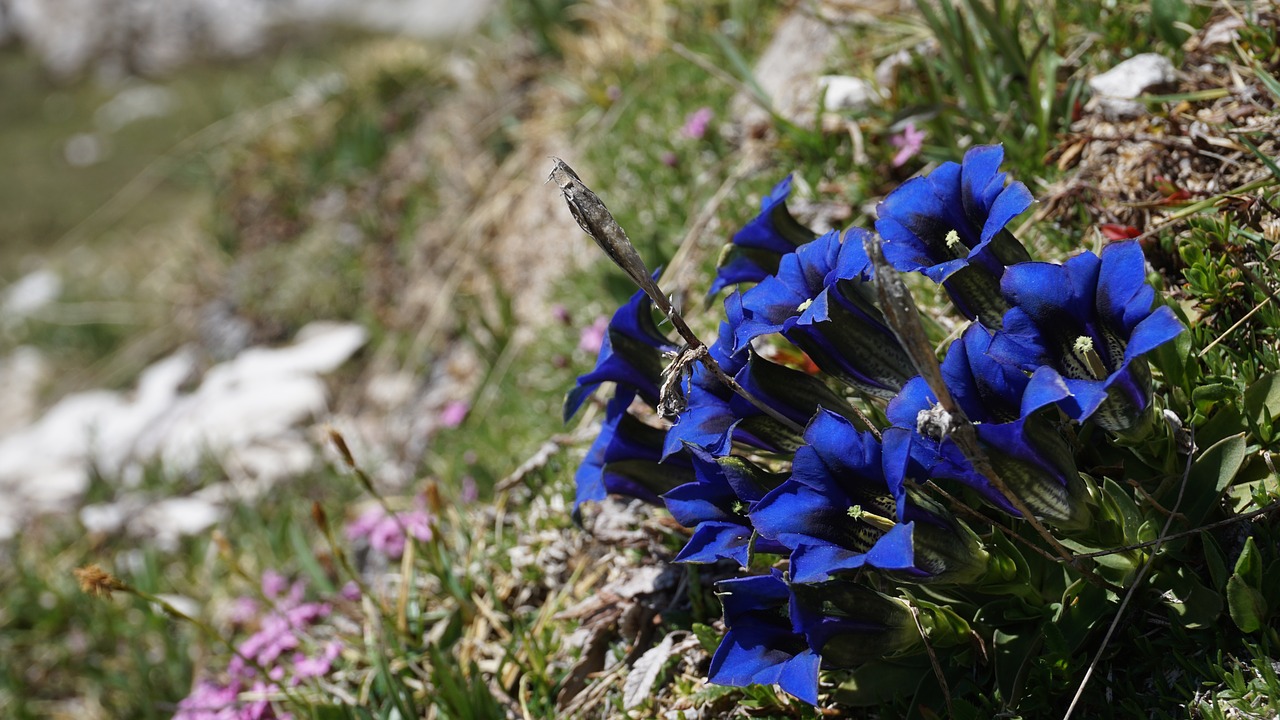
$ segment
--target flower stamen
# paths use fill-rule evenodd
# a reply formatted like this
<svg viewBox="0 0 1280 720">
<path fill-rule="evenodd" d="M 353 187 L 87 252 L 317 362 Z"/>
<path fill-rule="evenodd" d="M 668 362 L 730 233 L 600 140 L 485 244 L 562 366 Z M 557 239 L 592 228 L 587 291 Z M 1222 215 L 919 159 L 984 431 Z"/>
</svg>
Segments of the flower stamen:
<svg viewBox="0 0 1280 720">
<path fill-rule="evenodd" d="M 951 251 L 961 255 L 966 254 L 964 251 L 966 250 L 958 233 L 955 229 L 948 231 L 944 239 L 947 247 Z"/>
<path fill-rule="evenodd" d="M 890 519 L 864 510 L 861 505 L 852 505 L 847 509 L 846 514 L 855 521 L 865 523 L 878 530 L 886 532 L 892 529 L 896 523 Z"/>
<path fill-rule="evenodd" d="M 1095 348 L 1091 337 L 1083 335 L 1076 338 L 1072 349 L 1075 355 L 1088 369 L 1095 380 L 1105 380 L 1110 374 Z"/>
</svg>

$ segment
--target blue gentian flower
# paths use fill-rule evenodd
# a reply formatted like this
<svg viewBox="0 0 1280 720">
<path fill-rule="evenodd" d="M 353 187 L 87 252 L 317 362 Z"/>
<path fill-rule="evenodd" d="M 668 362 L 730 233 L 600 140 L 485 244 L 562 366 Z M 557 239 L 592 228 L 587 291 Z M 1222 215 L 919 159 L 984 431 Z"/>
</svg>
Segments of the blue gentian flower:
<svg viewBox="0 0 1280 720">
<path fill-rule="evenodd" d="M 794 631 L 803 633 L 810 648 L 820 654 L 822 667 L 837 668 L 852 668 L 874 660 L 904 655 L 923 647 L 923 640 L 910 607 L 905 601 L 882 594 L 862 585 L 844 581 L 813 584 L 791 583 L 790 617 Z M 934 614 L 924 610 L 919 616 L 935 647 L 952 644 L 955 633 L 948 627 L 935 627 Z"/>
<path fill-rule="evenodd" d="M 642 291 L 637 291 L 613 316 L 602 344 L 595 368 L 577 379 L 577 386 L 567 395 L 564 407 L 564 421 L 568 421 L 603 382 L 613 382 L 618 385 L 620 393 L 628 392 L 639 395 L 651 405 L 656 405 L 659 398 L 659 383 L 664 364 L 663 353 L 676 351 L 677 347 L 658 330 L 652 318 L 652 300 Z"/>
<path fill-rule="evenodd" d="M 1033 382 L 1021 368 L 990 353 L 993 341 L 990 331 L 975 323 L 950 347 L 941 369 L 949 392 L 971 422 L 991 467 L 1036 516 L 1064 529 L 1082 529 L 1089 526 L 1091 516 L 1085 489 L 1075 466 L 1073 449 L 1053 426 L 1048 407 L 1070 395 L 1064 383 L 1041 375 Z M 895 426 L 911 432 L 911 452 L 930 479 L 958 481 L 976 490 L 986 501 L 1015 516 L 1019 514 L 1011 502 L 978 472 L 950 438 L 925 437 L 916 432 L 920 412 L 933 408 L 937 401 L 923 378 L 917 377 L 890 404 L 886 414 Z M 886 435 L 886 445 L 893 445 L 897 434 Z"/>
<path fill-rule="evenodd" d="M 913 373 L 909 357 L 903 351 L 875 305 L 870 280 L 870 264 L 862 244 L 867 232 L 857 228 L 847 231 L 843 243 L 836 232 L 827 233 L 784 257 L 776 274 L 766 278 L 742 296 L 743 320 L 735 326 L 735 348 L 741 351 L 757 337 L 778 332 L 807 353 L 820 369 L 873 396 L 890 398 Z"/>
<path fill-rule="evenodd" d="M 1005 316 L 1004 331 L 997 336 L 998 351 L 1027 370 L 1038 372 L 1032 383 L 1037 389 L 1042 383 L 1063 383 L 1071 395 L 1060 404 L 1075 421 L 1090 420 L 1124 439 L 1139 440 L 1150 426 L 1152 395 L 1150 369 L 1144 355 L 1185 330 L 1169 307 L 1154 307 L 1155 291 L 1146 281 L 1146 265 L 1140 245 L 1135 241 L 1113 243 L 1104 248 L 1100 257 L 1086 251 L 1066 261 L 1063 265 L 1035 262 L 1009 267 L 1001 286 L 1012 307 Z"/>
<path fill-rule="evenodd" d="M 606 411 L 606 418 L 597 437 L 575 475 L 576 490 L 574 508 L 575 515 L 583 501 L 602 501 L 608 493 L 638 498 L 653 504 L 661 504 L 661 494 L 694 479 L 692 467 L 685 457 L 672 458 L 670 462 L 660 464 L 666 432 L 647 425 L 626 411 L 632 399 L 632 394 L 620 394 L 610 401 Z"/>
<path fill-rule="evenodd" d="M 735 234 L 730 245 L 726 246 L 718 264 L 717 276 L 707 296 L 713 296 L 728 285 L 757 282 L 776 272 L 780 259 L 800 245 L 814 238 L 816 234 L 796 221 L 788 211 L 785 201 L 791 190 L 792 178 L 789 174 L 784 180 L 777 184 L 762 202 L 760 214 Z"/>
<path fill-rule="evenodd" d="M 686 444 L 701 448 L 717 457 L 729 455 L 733 441 L 771 452 L 792 451 L 804 442 L 802 437 L 763 412 L 754 405 L 722 384 L 710 371 L 700 365 L 694 368 L 691 379 L 686 386 L 686 408 L 680 413 L 668 435 L 665 454 L 680 452 Z M 857 416 L 847 401 L 832 391 L 820 380 L 805 373 L 763 359 L 747 348 L 734 352 L 735 336 L 733 330 L 743 322 L 742 295 L 736 292 L 727 297 L 724 304 L 728 320 L 721 324 L 719 336 L 708 348 L 710 356 L 750 394 L 803 428 L 819 405 L 849 417 Z"/>
<path fill-rule="evenodd" d="M 774 569 L 771 574 L 720 581 L 717 586 L 728 631 L 714 654 L 709 671 L 709 682 L 724 685 L 774 684 L 803 701 L 817 704 L 819 668 L 852 668 L 874 660 L 908 654 L 923 648 L 922 627 L 936 648 L 968 643 L 972 634 L 964 620 L 948 610 L 920 602 L 917 615 L 906 602 L 846 581 L 811 584 L 789 583 Z"/>
<path fill-rule="evenodd" d="M 1005 229 L 1007 224 L 1034 202 L 1029 190 L 1017 181 L 1005 186 L 1006 175 L 998 171 L 1004 155 L 1001 145 L 975 147 L 966 152 L 961 164 L 946 162 L 926 176 L 914 177 L 895 189 L 877 208 L 876 230 L 884 239 L 883 251 L 887 261 L 901 272 L 919 271 L 946 288 L 958 308 L 968 318 L 979 318 L 990 327 L 999 327 L 1007 305 L 1000 295 L 999 281 L 1006 266 L 1031 260 L 1023 246 Z"/>
<path fill-rule="evenodd" d="M 707 680 L 716 684 L 740 687 L 756 684 L 771 684 L 810 704 L 816 704 L 818 700 L 820 657 L 809 645 L 802 631 L 797 631 L 788 616 L 792 593 L 776 569 L 772 574 L 724 580 L 716 584 L 724 610 L 724 620 L 728 631 L 712 657 Z"/>
<path fill-rule="evenodd" d="M 790 479 L 764 497 L 749 515 L 761 537 L 776 540 L 791 550 L 790 569 L 792 581 L 802 583 L 824 581 L 834 574 L 871 566 L 912 582 L 962 582 L 985 574 L 987 555 L 974 535 L 939 508 L 926 508 L 923 498 L 904 499 L 900 506 L 884 475 L 887 467 L 898 471 L 900 464 L 883 462 L 881 447 L 873 435 L 857 431 L 846 418 L 820 409 L 804 433 L 808 444 L 796 451 Z"/>
<path fill-rule="evenodd" d="M 699 448 L 689 447 L 696 480 L 677 487 L 662 496 L 674 519 L 684 526 L 694 530 L 692 537 L 676 557 L 675 562 L 713 563 L 720 559 L 732 560 L 744 568 L 749 565 L 753 530 L 747 514 L 769 489 L 779 484 L 781 480 L 745 459 L 734 457 L 715 458 Z M 781 554 L 786 548 L 766 539 L 758 539 L 754 551 Z"/>
</svg>

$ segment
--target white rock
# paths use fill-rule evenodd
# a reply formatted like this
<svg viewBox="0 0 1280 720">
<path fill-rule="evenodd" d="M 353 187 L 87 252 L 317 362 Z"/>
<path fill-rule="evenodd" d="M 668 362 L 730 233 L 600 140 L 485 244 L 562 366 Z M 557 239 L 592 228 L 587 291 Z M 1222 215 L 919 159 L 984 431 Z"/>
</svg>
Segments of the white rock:
<svg viewBox="0 0 1280 720">
<path fill-rule="evenodd" d="M 1169 58 L 1153 53 L 1144 53 L 1124 61 L 1108 71 L 1089 79 L 1089 85 L 1094 95 L 1085 109 L 1092 111 L 1100 111 L 1108 118 L 1116 119 L 1140 116 L 1146 112 L 1145 104 L 1132 100 L 1154 88 L 1172 83 L 1176 80 L 1176 71 Z"/>
<path fill-rule="evenodd" d="M 39 391 L 48 373 L 48 364 L 41 352 L 30 346 L 19 346 L 8 357 L 0 359 L 0 398 L 4 398 L 4 402 L 0 402 L 0 437 L 31 423 L 35 416 Z"/>
<path fill-rule="evenodd" d="M 0 498 L 0 539 L 8 535 L 32 512 L 63 510 L 88 487 L 91 466 L 110 476 L 125 478 L 140 474 L 142 466 L 159 458 L 170 472 L 192 472 L 207 453 L 215 453 L 231 477 L 251 481 L 254 495 L 278 480 L 304 472 L 315 462 L 315 451 L 296 426 L 326 411 L 326 387 L 319 375 L 336 369 L 367 341 L 367 332 L 357 325 L 316 323 L 302 330 L 296 343 L 280 348 L 253 348 L 210 370 L 194 393 L 179 392 L 196 367 L 194 353 L 186 348 L 144 370 L 133 393 L 94 391 L 65 396 L 34 423 L 0 437 Z M 215 522 L 232 486 L 191 497 L 163 500 L 140 511 L 141 504 L 87 507 L 80 516 L 86 527 L 108 530 L 124 522 L 130 531 L 152 533 L 170 546 L 181 534 L 202 531 Z M 247 488 L 233 488 L 244 496 Z"/>
<path fill-rule="evenodd" d="M 8 318 L 20 318 L 27 317 L 57 300 L 61 294 L 63 286 L 60 276 L 52 270 L 42 269 L 28 274 L 12 284 L 4 292 L 3 300 L 0 304 L 0 314 Z"/>
<path fill-rule="evenodd" d="M 826 75 L 819 78 L 819 93 L 823 100 L 823 107 L 829 111 L 852 110 L 864 110 L 876 104 L 882 99 L 882 95 L 875 83 L 855 77 L 834 75 Z"/>
<path fill-rule="evenodd" d="M 79 512 L 80 521 L 87 531 L 93 533 L 114 533 L 124 528 L 128 519 L 138 509 L 136 504 L 119 502 L 117 503 L 107 503 L 85 506 Z"/>
<path fill-rule="evenodd" d="M 162 548 L 173 549 L 180 537 L 202 532 L 210 527 L 220 519 L 223 511 L 212 503 L 199 498 L 187 497 L 176 497 L 162 500 L 151 505 L 139 513 L 130 523 L 130 532 L 153 537 Z"/>
<path fill-rule="evenodd" d="M 1198 44 L 1199 49 L 1206 49 L 1217 46 L 1230 44 L 1239 37 L 1239 30 L 1245 26 L 1244 20 L 1236 15 L 1230 15 L 1206 28 Z"/>
</svg>

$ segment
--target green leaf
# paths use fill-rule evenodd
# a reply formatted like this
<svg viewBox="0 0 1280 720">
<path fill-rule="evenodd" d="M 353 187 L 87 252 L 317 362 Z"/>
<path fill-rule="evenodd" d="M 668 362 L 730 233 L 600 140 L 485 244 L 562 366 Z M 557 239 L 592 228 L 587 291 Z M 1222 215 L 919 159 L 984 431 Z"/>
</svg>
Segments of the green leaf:
<svg viewBox="0 0 1280 720">
<path fill-rule="evenodd" d="M 1256 380 L 1244 393 L 1242 409 L 1230 408 L 1223 408 L 1213 415 L 1198 433 L 1198 442 L 1203 445 L 1215 442 L 1233 433 L 1245 431 L 1250 427 L 1245 418 L 1251 419 L 1254 425 L 1262 425 L 1266 422 L 1268 414 L 1273 418 L 1280 417 L 1280 373 L 1274 373 Z"/>
<path fill-rule="evenodd" d="M 1110 478 L 1105 478 L 1103 488 L 1106 495 L 1120 513 L 1124 532 L 1124 543 L 1129 544 L 1137 541 L 1139 530 L 1142 524 L 1142 516 L 1139 508 L 1126 491 L 1115 481 Z"/>
<path fill-rule="evenodd" d="M 1181 510 L 1193 526 L 1200 525 L 1212 510 L 1223 493 L 1243 464 L 1246 456 L 1246 443 L 1243 433 L 1237 433 L 1222 440 L 1202 452 L 1194 462 L 1190 470 Z M 1172 503 L 1176 497 L 1178 481 L 1164 496 L 1161 503 Z"/>
<path fill-rule="evenodd" d="M 833 698 L 841 704 L 856 707 L 871 707 L 904 697 L 910 697 L 924 678 L 932 678 L 932 672 L 926 658 L 918 656 L 909 659 L 890 661 L 879 661 L 866 664 L 850 672 L 848 678 L 837 687 Z"/>
<path fill-rule="evenodd" d="M 1232 620 L 1241 631 L 1247 633 L 1255 632 L 1261 628 L 1268 612 L 1265 600 L 1261 592 L 1251 587 L 1238 575 L 1233 574 L 1227 583 L 1227 603 Z"/>
<path fill-rule="evenodd" d="M 1234 574 L 1239 576 L 1252 587 L 1261 590 L 1262 576 L 1262 558 L 1252 535 L 1247 539 L 1244 547 L 1234 567 Z"/>
<path fill-rule="evenodd" d="M 1223 609 L 1223 601 L 1220 594 L 1203 585 L 1186 567 L 1184 566 L 1159 572 L 1152 576 L 1151 585 L 1162 592 L 1161 599 L 1169 610 L 1172 617 L 1182 627 L 1190 629 L 1200 629 L 1212 627 Z"/>
<path fill-rule="evenodd" d="M 1185 24 L 1190 16 L 1190 11 L 1184 0 L 1151 0 L 1151 27 L 1153 32 L 1174 49 L 1179 48 L 1188 36 L 1188 32 L 1178 24 Z"/>
<path fill-rule="evenodd" d="M 1261 628 L 1268 614 L 1267 602 L 1262 592 L 1263 573 L 1261 556 L 1253 537 L 1249 537 L 1235 565 L 1233 573 L 1227 583 L 1227 600 L 1232 619 L 1242 632 L 1253 632 Z"/>
<path fill-rule="evenodd" d="M 702 623 L 693 623 L 692 627 L 692 631 L 695 636 L 704 650 L 709 653 L 714 654 L 718 647 L 721 639 L 720 635 L 709 625 Z"/>
<path fill-rule="evenodd" d="M 1228 578 L 1225 557 L 1220 547 L 1211 534 L 1203 530 L 1200 535 L 1204 556 L 1213 586 L 1220 592 L 1224 590 Z"/>
</svg>

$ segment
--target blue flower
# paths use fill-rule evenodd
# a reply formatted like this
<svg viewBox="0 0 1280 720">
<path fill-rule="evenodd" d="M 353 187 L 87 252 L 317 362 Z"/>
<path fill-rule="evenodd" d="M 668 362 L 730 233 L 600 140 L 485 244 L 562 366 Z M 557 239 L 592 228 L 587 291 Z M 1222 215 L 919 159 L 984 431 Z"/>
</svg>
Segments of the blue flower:
<svg viewBox="0 0 1280 720">
<path fill-rule="evenodd" d="M 919 602 L 918 616 L 906 602 L 848 582 L 812 584 L 788 583 L 776 569 L 771 574 L 720 581 L 717 586 L 728 631 L 711 659 L 709 681 L 723 685 L 773 684 L 800 699 L 815 705 L 818 697 L 818 675 L 820 668 L 852 668 L 874 660 L 908 654 L 923 647 L 921 627 L 937 648 L 969 643 L 969 625 L 951 611 Z"/>
<path fill-rule="evenodd" d="M 910 179 L 891 193 L 878 207 L 876 229 L 884 239 L 883 251 L 887 261 L 901 272 L 919 271 L 945 287 L 960 311 L 969 318 L 979 318 L 990 327 L 999 327 L 1006 305 L 999 292 L 999 281 L 1005 266 L 1030 260 L 1028 253 L 1004 227 L 1034 201 L 1024 184 L 1016 182 L 1005 185 L 1006 175 L 998 171 L 1004 155 L 1001 145 L 975 147 L 966 152 L 961 164 L 946 162 L 928 175 Z"/>
<path fill-rule="evenodd" d="M 743 319 L 735 328 L 735 348 L 740 351 L 757 337 L 778 332 L 807 353 L 820 369 L 873 396 L 890 398 L 912 374 L 911 364 L 874 303 L 874 294 L 869 283 L 870 263 L 861 242 L 867 233 L 857 228 L 847 231 L 843 242 L 835 231 L 803 245 L 783 258 L 776 274 L 766 278 L 742 296 Z"/>
<path fill-rule="evenodd" d="M 1153 307 L 1156 293 L 1146 282 L 1145 258 L 1137 241 L 1110 243 L 1099 256 L 1086 251 L 1060 265 L 1036 262 L 1009 267 L 1002 282 L 1003 292 L 1013 306 L 1005 316 L 1003 333 L 998 334 L 993 350 L 1037 375 L 1031 380 L 1036 392 L 1043 383 L 1062 383 L 1071 395 L 1060 404 L 1071 418 L 1080 421 L 1091 420 L 1112 433 L 1131 440 L 1144 436 L 1151 419 L 1152 393 L 1150 371 L 1144 355 L 1185 330 L 1169 307 Z"/>
<path fill-rule="evenodd" d="M 1083 529 L 1089 525 L 1091 514 L 1069 443 L 1055 428 L 1045 409 L 1070 395 L 1064 383 L 1039 375 L 1034 383 L 1020 367 L 990 353 L 994 340 L 987 329 L 975 323 L 950 347 L 941 369 L 947 388 L 973 426 L 988 460 L 1006 485 L 1039 517 L 1065 529 Z M 958 481 L 976 490 L 986 501 L 1015 516 L 1019 514 L 1011 502 L 975 469 L 950 437 L 928 437 L 916 433 L 920 412 L 932 409 L 938 402 L 922 378 L 916 377 L 889 406 L 886 414 L 895 426 L 911 432 L 911 453 L 930 479 Z M 886 434 L 886 446 L 894 443 L 898 435 Z"/>
<path fill-rule="evenodd" d="M 884 462 L 880 444 L 871 434 L 858 432 L 846 418 L 820 409 L 804 433 L 808 444 L 796 451 L 790 479 L 764 497 L 750 514 L 751 521 L 763 538 L 776 540 L 791 550 L 790 569 L 792 581 L 802 583 L 824 581 L 834 574 L 869 566 L 886 571 L 901 579 L 916 582 L 960 582 L 981 576 L 986 571 L 987 555 L 974 535 L 937 507 L 926 508 L 921 497 L 899 502 L 885 477 L 886 467 L 898 472 L 902 465 L 894 460 Z"/>
<path fill-rule="evenodd" d="M 809 646 L 803 632 L 795 630 L 788 615 L 792 594 L 786 583 L 775 570 L 773 574 L 725 580 L 717 584 L 728 631 L 713 656 L 708 673 L 709 681 L 716 684 L 740 687 L 756 684 L 772 684 L 810 704 L 817 704 L 821 657 Z"/>
<path fill-rule="evenodd" d="M 692 537 L 676 557 L 675 562 L 711 563 L 721 559 L 733 560 L 743 567 L 749 566 L 753 530 L 747 514 L 770 488 L 776 486 L 780 480 L 747 460 L 735 457 L 715 458 L 700 449 L 690 447 L 696 480 L 674 488 L 663 496 L 669 511 L 681 525 L 695 529 Z M 786 549 L 771 541 L 760 539 L 755 546 L 754 551 L 781 554 Z"/>
<path fill-rule="evenodd" d="M 817 234 L 798 223 L 790 214 L 785 203 L 791 189 L 792 179 L 790 175 L 776 185 L 762 203 L 760 214 L 735 234 L 730 245 L 726 246 L 720 260 L 716 278 L 707 296 L 713 296 L 728 285 L 748 282 L 758 282 L 776 271 L 781 257 L 793 251 L 795 247 L 814 238 Z"/>
<path fill-rule="evenodd" d="M 619 387 L 619 394 L 638 394 L 652 406 L 658 402 L 660 377 L 663 369 L 663 352 L 674 352 L 677 348 L 657 329 L 652 316 L 652 302 L 643 291 L 638 291 L 612 316 L 594 370 L 577 378 L 577 386 L 567 395 L 564 407 L 564 419 L 566 423 L 577 412 L 583 403 L 603 382 L 615 382 Z"/>
<path fill-rule="evenodd" d="M 639 498 L 653 504 L 661 504 L 661 494 L 693 479 L 692 467 L 684 457 L 673 458 L 671 462 L 659 464 L 666 432 L 647 425 L 626 411 L 633 397 L 629 394 L 620 394 L 610 401 L 600 432 L 575 475 L 576 490 L 574 508 L 575 515 L 583 502 L 603 500 L 609 493 Z"/>
</svg>

